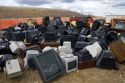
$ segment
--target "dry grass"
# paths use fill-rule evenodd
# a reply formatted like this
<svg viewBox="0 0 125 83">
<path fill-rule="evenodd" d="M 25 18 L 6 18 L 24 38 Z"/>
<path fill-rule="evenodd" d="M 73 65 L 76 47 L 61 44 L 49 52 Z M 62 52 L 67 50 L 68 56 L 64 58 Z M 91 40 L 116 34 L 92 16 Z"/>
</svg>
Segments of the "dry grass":
<svg viewBox="0 0 125 83">
<path fill-rule="evenodd" d="M 54 9 L 41 8 L 37 8 L 25 7 L 5 7 L 1 6 L 0 9 L 0 18 L 31 18 L 35 17 L 50 16 L 59 16 L 63 17 L 76 16 L 82 16 L 82 15 L 75 12 L 70 11 L 66 10 Z"/>
<path fill-rule="evenodd" d="M 112 70 L 107 70 L 95 68 L 86 69 L 80 70 L 73 72 L 72 72 L 68 74 L 64 74 L 58 77 L 51 82 L 52 83 L 125 83 L 125 64 L 121 65 L 120 64 L 120 69 L 116 71 Z M 29 69 L 26 71 L 26 69 L 22 68 L 23 74 L 22 76 L 12 79 L 7 78 L 4 73 L 1 73 L 0 71 L 0 83 L 36 83 L 34 82 L 39 83 L 43 83 L 43 82 L 37 70 L 33 70 Z"/>
</svg>

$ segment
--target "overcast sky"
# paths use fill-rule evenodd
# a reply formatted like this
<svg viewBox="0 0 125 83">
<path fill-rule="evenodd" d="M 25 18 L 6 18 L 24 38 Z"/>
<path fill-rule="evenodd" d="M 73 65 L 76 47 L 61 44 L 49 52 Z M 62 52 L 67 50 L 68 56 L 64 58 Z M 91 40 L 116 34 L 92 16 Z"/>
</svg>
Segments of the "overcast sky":
<svg viewBox="0 0 125 83">
<path fill-rule="evenodd" d="M 73 11 L 84 14 L 91 14 L 103 16 L 112 14 L 115 15 L 125 15 L 125 0 L 0 0 L 0 6 L 12 6 L 27 7 L 37 7 L 52 8 L 61 9 L 65 9 Z"/>
</svg>

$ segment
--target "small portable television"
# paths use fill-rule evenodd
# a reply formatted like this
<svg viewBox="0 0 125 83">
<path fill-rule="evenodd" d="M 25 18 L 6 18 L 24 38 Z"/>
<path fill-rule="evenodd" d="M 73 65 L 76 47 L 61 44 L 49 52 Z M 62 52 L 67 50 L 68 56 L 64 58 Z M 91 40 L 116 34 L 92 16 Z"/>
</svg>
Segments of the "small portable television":
<svg viewBox="0 0 125 83">
<path fill-rule="evenodd" d="M 66 54 L 63 56 L 61 56 L 61 59 L 63 63 L 65 66 L 65 72 L 68 73 L 74 71 L 76 71 L 78 68 L 78 57 L 73 55 L 74 54 Z"/>
</svg>

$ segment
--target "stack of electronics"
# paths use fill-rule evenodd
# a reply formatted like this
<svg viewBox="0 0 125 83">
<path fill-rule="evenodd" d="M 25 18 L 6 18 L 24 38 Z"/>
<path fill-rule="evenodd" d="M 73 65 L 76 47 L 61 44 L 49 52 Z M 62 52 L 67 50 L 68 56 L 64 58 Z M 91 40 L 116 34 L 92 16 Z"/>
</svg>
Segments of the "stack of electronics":
<svg viewBox="0 0 125 83">
<path fill-rule="evenodd" d="M 65 72 L 68 73 L 72 71 L 73 71 L 77 70 L 78 66 L 78 57 L 76 56 L 74 56 L 73 52 L 72 54 L 71 42 L 65 42 L 64 41 L 63 46 L 60 46 L 58 47 L 59 55 L 60 56 L 62 61 L 64 64 L 65 68 Z"/>
</svg>

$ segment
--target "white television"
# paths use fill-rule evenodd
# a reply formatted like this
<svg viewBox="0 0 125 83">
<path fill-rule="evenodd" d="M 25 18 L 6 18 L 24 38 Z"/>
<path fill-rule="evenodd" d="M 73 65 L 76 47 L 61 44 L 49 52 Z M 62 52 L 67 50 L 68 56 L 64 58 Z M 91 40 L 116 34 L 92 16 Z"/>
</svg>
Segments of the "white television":
<svg viewBox="0 0 125 83">
<path fill-rule="evenodd" d="M 73 56 L 73 54 L 66 54 L 68 55 L 60 56 L 62 61 L 65 66 L 65 72 L 68 73 L 74 71 L 76 71 L 78 68 L 78 57 L 77 56 Z"/>
</svg>

